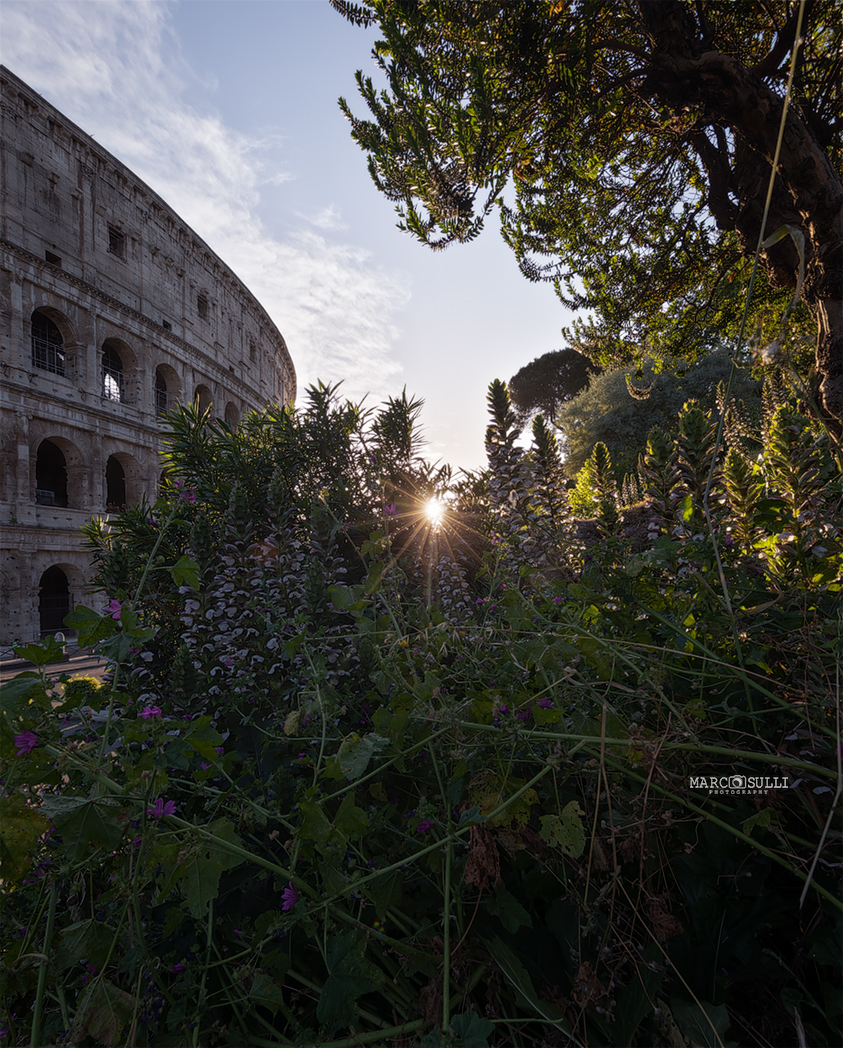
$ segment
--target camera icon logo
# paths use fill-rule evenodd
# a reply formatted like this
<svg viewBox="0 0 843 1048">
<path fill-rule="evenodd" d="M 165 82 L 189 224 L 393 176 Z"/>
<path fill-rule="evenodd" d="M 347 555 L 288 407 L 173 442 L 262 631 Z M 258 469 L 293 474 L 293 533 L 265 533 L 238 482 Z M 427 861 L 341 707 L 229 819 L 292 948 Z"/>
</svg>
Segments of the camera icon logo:
<svg viewBox="0 0 843 1048">
<path fill-rule="evenodd" d="M 747 780 L 745 776 L 737 774 L 729 777 L 729 787 L 733 789 L 742 789 L 746 788 Z"/>
</svg>

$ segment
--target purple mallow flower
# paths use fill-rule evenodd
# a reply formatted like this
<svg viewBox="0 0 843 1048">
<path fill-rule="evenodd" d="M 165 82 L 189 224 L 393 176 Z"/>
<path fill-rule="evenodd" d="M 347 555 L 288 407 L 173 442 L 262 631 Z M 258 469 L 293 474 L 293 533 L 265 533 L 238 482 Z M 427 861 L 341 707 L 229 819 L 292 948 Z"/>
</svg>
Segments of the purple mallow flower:
<svg viewBox="0 0 843 1048">
<path fill-rule="evenodd" d="M 175 802 L 171 801 L 166 801 L 162 798 L 158 798 L 155 803 L 153 808 L 147 809 L 146 813 L 158 818 L 175 814 L 176 808 Z"/>
<path fill-rule="evenodd" d="M 162 710 L 156 706 L 144 706 L 139 716 L 144 719 L 147 719 L 162 716 Z"/>
<path fill-rule="evenodd" d="M 395 502 L 384 506 L 384 514 L 387 516 L 395 516 L 398 512 Z"/>
<path fill-rule="evenodd" d="M 282 904 L 282 911 L 286 912 L 292 909 L 298 900 L 298 894 L 290 881 L 282 894 L 283 903 Z"/>
<path fill-rule="evenodd" d="M 17 751 L 18 756 L 26 755 L 38 746 L 38 736 L 33 732 L 28 730 L 14 736 L 13 741 Z"/>
<path fill-rule="evenodd" d="M 542 699 L 538 700 L 537 705 L 542 708 L 547 709 L 553 708 L 553 703 L 551 699 L 547 698 Z"/>
<path fill-rule="evenodd" d="M 172 966 L 171 972 L 175 974 L 182 973 L 185 969 L 185 965 L 181 963 L 177 963 Z"/>
<path fill-rule="evenodd" d="M 426 833 L 432 828 L 434 824 L 431 819 L 422 819 L 419 823 L 416 829 L 416 833 Z"/>
<path fill-rule="evenodd" d="M 113 599 L 109 604 L 107 610 L 108 612 L 114 620 L 120 620 L 123 605 L 119 600 Z"/>
</svg>

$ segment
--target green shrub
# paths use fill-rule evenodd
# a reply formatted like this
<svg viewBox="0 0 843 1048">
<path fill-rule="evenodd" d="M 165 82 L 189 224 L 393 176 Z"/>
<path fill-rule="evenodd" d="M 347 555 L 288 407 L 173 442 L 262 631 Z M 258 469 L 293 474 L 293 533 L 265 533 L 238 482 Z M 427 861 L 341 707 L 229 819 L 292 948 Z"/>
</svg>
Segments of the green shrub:
<svg viewBox="0 0 843 1048">
<path fill-rule="evenodd" d="M 183 482 L 109 533 L 91 528 L 112 606 L 105 615 L 77 608 L 72 626 L 120 666 L 109 691 L 110 721 L 66 740 L 59 719 L 69 704 L 35 674 L 5 686 L 2 732 L 3 990 L 11 1043 L 78 1043 L 279 1044 L 538 1045 L 665 1046 L 681 1043 L 793 1044 L 797 1012 L 807 1043 L 833 1044 L 839 1025 L 840 873 L 827 842 L 840 834 L 836 672 L 841 644 L 840 464 L 817 429 L 792 409 L 777 412 L 758 478 L 733 455 L 709 505 L 704 502 L 704 466 L 719 462 L 705 413 L 689 408 L 675 438 L 652 436 L 648 477 L 656 489 L 652 548 L 637 551 L 615 533 L 609 453 L 593 456 L 602 539 L 584 550 L 568 513 L 555 444 L 541 425 L 528 453 L 514 447 L 506 388 L 492 389 L 488 484 L 471 483 L 471 535 L 458 502 L 437 530 L 417 509 L 431 476 L 404 451 L 401 464 L 378 458 L 377 435 L 348 408 L 323 397 L 310 417 L 261 418 L 236 438 L 183 415 L 176 425 L 170 468 Z M 691 787 L 690 780 L 739 774 L 802 784 L 733 796 Z M 331 444 L 342 431 L 348 440 L 337 457 Z"/>
</svg>

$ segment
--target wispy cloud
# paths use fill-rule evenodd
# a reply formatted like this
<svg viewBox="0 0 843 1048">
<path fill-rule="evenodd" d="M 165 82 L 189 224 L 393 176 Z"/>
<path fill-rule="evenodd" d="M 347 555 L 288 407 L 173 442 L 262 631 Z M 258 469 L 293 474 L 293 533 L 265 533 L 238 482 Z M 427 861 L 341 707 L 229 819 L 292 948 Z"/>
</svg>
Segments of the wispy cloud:
<svg viewBox="0 0 843 1048">
<path fill-rule="evenodd" d="M 327 207 L 322 209 L 314 216 L 309 219 L 310 223 L 318 228 L 330 231 L 341 231 L 347 229 L 339 211 L 332 203 Z"/>
<path fill-rule="evenodd" d="M 3 16 L 2 61 L 120 159 L 160 194 L 240 276 L 270 313 L 287 341 L 297 370 L 300 390 L 318 377 L 326 381 L 344 380 L 343 393 L 356 399 L 369 391 L 377 398 L 394 391 L 400 366 L 391 353 L 398 335 L 394 317 L 410 296 L 401 280 L 378 269 L 364 250 L 335 240 L 344 227 L 338 211 L 330 204 L 282 241 L 270 235 L 257 216 L 262 188 L 282 183 L 294 173 L 278 169 L 279 139 L 246 135 L 230 127 L 211 109 L 201 112 L 184 100 L 187 84 L 195 76 L 182 60 L 166 5 L 152 0 L 40 3 L 5 1 Z"/>
</svg>

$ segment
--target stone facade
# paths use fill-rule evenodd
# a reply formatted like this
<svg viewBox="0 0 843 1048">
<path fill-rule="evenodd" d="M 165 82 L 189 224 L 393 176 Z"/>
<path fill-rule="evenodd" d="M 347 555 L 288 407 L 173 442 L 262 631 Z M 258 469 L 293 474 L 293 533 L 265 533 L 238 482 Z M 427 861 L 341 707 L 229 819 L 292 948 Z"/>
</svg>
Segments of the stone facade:
<svg viewBox="0 0 843 1048">
<path fill-rule="evenodd" d="M 0 648 L 59 629 L 65 610 L 85 600 L 93 569 L 77 528 L 94 516 L 102 516 L 155 493 L 159 478 L 159 416 L 174 404 L 195 399 L 234 426 L 246 411 L 295 398 L 295 370 L 283 338 L 265 311 L 236 276 L 159 196 L 109 153 L 9 71 L 0 66 L 0 427 L 0 527 Z"/>
</svg>

